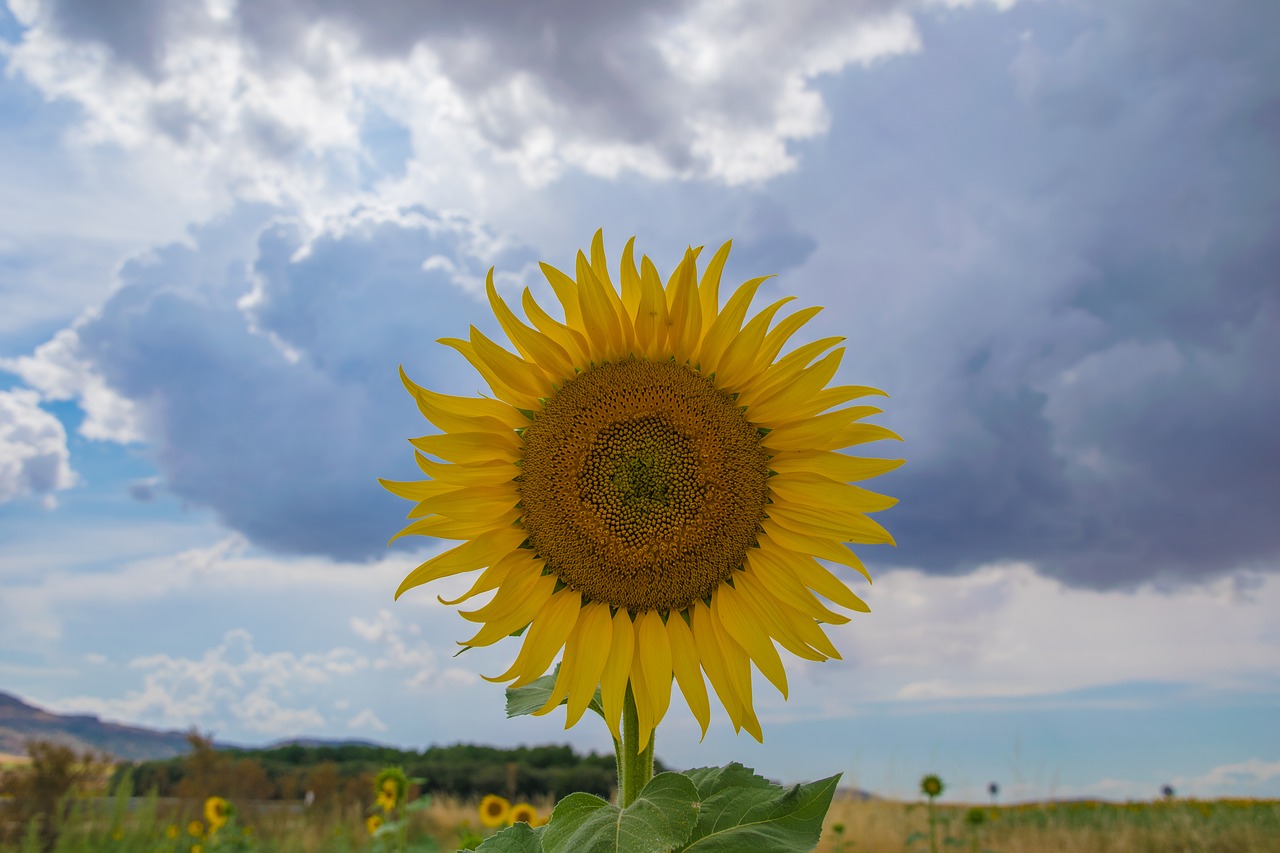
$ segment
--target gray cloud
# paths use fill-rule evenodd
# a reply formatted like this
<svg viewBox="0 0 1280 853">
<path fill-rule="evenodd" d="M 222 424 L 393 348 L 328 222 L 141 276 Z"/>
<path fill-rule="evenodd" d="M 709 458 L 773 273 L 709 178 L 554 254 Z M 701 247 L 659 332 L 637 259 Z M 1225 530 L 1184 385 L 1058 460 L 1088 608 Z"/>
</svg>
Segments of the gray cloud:
<svg viewBox="0 0 1280 853">
<path fill-rule="evenodd" d="M 432 387 L 470 392 L 479 381 L 458 378 L 465 364 L 453 363 L 435 338 L 462 332 L 453 316 L 477 313 L 478 303 L 455 282 L 457 275 L 422 267 L 431 256 L 447 257 L 462 274 L 482 275 L 472 257 L 476 235 L 465 220 L 441 220 L 416 210 L 397 214 L 356 216 L 343 234 L 325 233 L 308 242 L 287 221 L 270 224 L 238 259 L 228 254 L 244 224 L 231 222 L 195 230 L 192 246 L 170 246 L 124 265 L 119 289 L 79 331 L 79 356 L 93 365 L 116 392 L 138 403 L 147 412 L 166 489 L 179 498 L 214 509 L 224 523 L 272 550 L 359 559 L 380 554 L 405 508 L 377 485 L 376 476 L 412 478 L 414 467 L 406 438 L 430 431 L 399 383 L 397 364 Z"/>
<path fill-rule="evenodd" d="M 852 323 L 849 378 L 877 383 L 894 393 L 885 415 L 906 438 L 907 466 L 884 478 L 883 489 L 903 499 L 885 518 L 900 547 L 875 559 L 953 573 L 993 559 L 1025 559 L 1072 583 L 1118 588 L 1151 579 L 1190 581 L 1245 566 L 1276 567 L 1280 530 L 1268 517 L 1280 503 L 1279 389 L 1272 375 L 1280 353 L 1280 156 L 1273 142 L 1280 108 L 1280 64 L 1263 33 L 1280 31 L 1280 8 L 1243 2 L 1209 10 L 1193 3 L 1116 5 L 1033 5 L 993 20 L 958 19 L 922 26 L 925 53 L 870 76 L 841 78 L 827 94 L 843 107 L 827 143 L 816 149 L 786 204 L 795 210 L 837 174 L 849 194 L 796 226 L 815 234 L 821 248 L 800 275 L 812 281 L 849 280 L 827 324 Z M 843 165 L 830 152 L 855 152 Z"/>
</svg>

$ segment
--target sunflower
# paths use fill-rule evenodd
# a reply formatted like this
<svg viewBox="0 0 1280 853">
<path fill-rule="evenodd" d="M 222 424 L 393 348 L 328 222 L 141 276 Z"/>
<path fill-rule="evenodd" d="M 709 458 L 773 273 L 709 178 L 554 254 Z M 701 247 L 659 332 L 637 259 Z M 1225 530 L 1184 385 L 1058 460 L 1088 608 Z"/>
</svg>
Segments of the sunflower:
<svg viewBox="0 0 1280 853">
<path fill-rule="evenodd" d="M 513 824 L 520 822 L 524 822 L 532 826 L 538 826 L 538 816 L 536 808 L 527 803 L 518 803 L 511 807 L 508 817 L 509 822 Z"/>
<path fill-rule="evenodd" d="M 723 245 L 698 277 L 698 249 L 689 248 L 665 285 L 647 256 L 636 268 L 631 239 L 624 250 L 616 289 L 597 232 L 588 257 L 578 252 L 574 277 L 544 263 L 541 267 L 563 310 L 563 322 L 546 313 L 526 288 L 520 301 L 529 323 L 522 322 L 487 279 L 487 299 L 516 352 L 506 350 L 472 326 L 468 340 L 446 339 L 485 378 L 495 398 L 443 396 L 400 376 L 425 417 L 442 432 L 410 440 L 427 481 L 381 482 L 390 492 L 417 503 L 401 533 L 463 541 L 410 572 L 396 593 L 448 576 L 484 569 L 469 590 L 449 606 L 496 589 L 488 604 L 460 614 L 481 627 L 463 646 L 486 646 L 523 630 L 522 646 L 509 669 L 490 679 L 518 689 L 543 675 L 563 649 L 562 663 L 544 714 L 567 700 L 566 728 L 577 723 L 599 686 L 605 718 L 615 739 L 628 692 L 635 698 L 639 752 L 669 707 L 673 677 L 705 735 L 710 717 L 704 672 L 735 728 L 763 739 L 752 698 L 752 663 L 786 698 L 787 675 L 775 644 L 808 661 L 840 657 L 820 625 L 849 621 L 817 597 L 856 612 L 870 609 L 819 559 L 868 573 L 844 543 L 893 543 L 890 533 L 866 515 L 897 502 L 853 484 L 894 469 L 902 460 L 856 458 L 840 450 L 898 435 L 862 420 L 881 411 L 852 401 L 882 392 L 866 386 L 828 386 L 843 358 L 842 338 L 826 337 L 781 353 L 791 336 L 822 309 L 807 307 L 773 322 L 790 298 L 782 298 L 748 318 L 749 304 L 767 276 L 746 281 L 720 306 L 719 283 L 731 244 Z"/>
<path fill-rule="evenodd" d="M 941 795 L 946 787 L 938 775 L 930 774 L 923 777 L 921 781 L 921 791 L 932 800 Z"/>
<path fill-rule="evenodd" d="M 402 769 L 398 767 L 389 767 L 381 770 L 376 777 L 374 783 L 376 794 L 376 804 L 384 813 L 392 811 L 405 800 L 408 784 L 408 780 Z"/>
<path fill-rule="evenodd" d="M 372 836 L 376 834 L 379 829 L 383 824 L 382 816 L 376 815 L 371 815 L 366 818 L 366 828 L 369 835 Z"/>
<path fill-rule="evenodd" d="M 206 799 L 204 806 L 204 814 L 209 827 L 209 834 L 214 834 L 227 822 L 230 810 L 228 801 L 218 796 L 212 796 Z"/>
<path fill-rule="evenodd" d="M 501 796 L 491 794 L 485 796 L 480 803 L 478 810 L 481 821 L 487 827 L 494 828 L 503 826 L 510 822 L 511 807 L 509 802 Z"/>
<path fill-rule="evenodd" d="M 204 825 L 198 820 L 191 820 L 187 826 L 187 831 L 190 836 L 196 838 L 202 837 L 204 833 Z"/>
</svg>

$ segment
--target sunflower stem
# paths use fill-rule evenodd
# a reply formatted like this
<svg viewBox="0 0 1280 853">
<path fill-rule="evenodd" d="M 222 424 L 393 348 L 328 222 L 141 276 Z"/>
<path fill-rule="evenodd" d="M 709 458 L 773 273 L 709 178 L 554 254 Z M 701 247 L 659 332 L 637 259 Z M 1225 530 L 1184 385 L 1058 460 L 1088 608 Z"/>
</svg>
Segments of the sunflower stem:
<svg viewBox="0 0 1280 853">
<path fill-rule="evenodd" d="M 639 721 L 635 698 L 629 682 L 625 694 L 623 713 L 623 736 L 621 742 L 615 742 L 619 779 L 619 806 L 624 809 L 632 804 L 653 775 L 655 729 L 650 735 L 649 741 L 643 750 L 636 750 L 639 739 Z"/>
</svg>

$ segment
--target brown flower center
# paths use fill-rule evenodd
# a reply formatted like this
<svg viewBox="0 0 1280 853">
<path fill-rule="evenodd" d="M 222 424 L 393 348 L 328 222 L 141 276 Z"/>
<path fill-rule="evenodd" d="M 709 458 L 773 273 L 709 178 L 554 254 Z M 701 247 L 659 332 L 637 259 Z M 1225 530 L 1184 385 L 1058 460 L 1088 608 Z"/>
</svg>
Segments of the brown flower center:
<svg viewBox="0 0 1280 853">
<path fill-rule="evenodd" d="M 520 485 L 524 522 L 534 549 L 562 581 L 589 599 L 636 611 L 680 609 L 707 596 L 737 568 L 756 539 L 766 502 L 767 455 L 760 445 L 758 432 L 728 395 L 695 371 L 677 363 L 630 360 L 596 365 L 564 384 L 525 430 Z"/>
</svg>

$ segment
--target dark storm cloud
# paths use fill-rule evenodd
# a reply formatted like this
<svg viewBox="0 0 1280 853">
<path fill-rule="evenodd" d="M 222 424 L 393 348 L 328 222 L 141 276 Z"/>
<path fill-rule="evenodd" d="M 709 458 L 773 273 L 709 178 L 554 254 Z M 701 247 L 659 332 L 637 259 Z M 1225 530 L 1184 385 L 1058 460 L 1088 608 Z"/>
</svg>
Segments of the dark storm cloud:
<svg viewBox="0 0 1280 853">
<path fill-rule="evenodd" d="M 401 361 L 414 378 L 437 389 L 471 392 L 477 381 L 460 378 L 468 367 L 433 340 L 467 333 L 454 316 L 478 313 L 476 301 L 440 272 L 423 271 L 423 261 L 439 254 L 471 274 L 465 223 L 448 223 L 410 211 L 392 221 L 371 218 L 354 223 L 344 234 L 320 236 L 299 256 L 303 243 L 296 229 L 287 223 L 271 224 L 258 238 L 253 258 L 225 256 L 218 248 L 244 229 L 225 224 L 195 230 L 192 246 L 171 246 L 124 265 L 120 287 L 95 318 L 80 328 L 81 351 L 117 392 L 144 405 L 157 430 L 157 457 L 166 489 L 186 501 L 213 508 L 225 523 L 256 543 L 278 551 L 358 559 L 380 555 L 406 508 L 377 485 L 376 477 L 411 478 L 415 469 L 406 438 L 430 431 L 399 382 L 397 367 Z M 250 308 L 237 305 L 250 291 L 258 294 Z"/>
<path fill-rule="evenodd" d="M 1280 57 L 1273 49 L 1280 7 L 1255 3 L 1026 4 L 997 20 L 959 19 L 923 26 L 924 53 L 872 75 L 846 77 L 827 94 L 843 106 L 825 150 L 815 152 L 808 176 L 836 168 L 828 151 L 854 152 L 844 179 L 850 195 L 823 212 L 850 236 L 841 250 L 835 227 L 797 220 L 817 234 L 822 247 L 810 270 L 839 272 L 856 285 L 834 316 L 850 318 L 858 332 L 847 360 L 894 393 L 885 415 L 906 438 L 907 466 L 884 478 L 883 488 L 903 501 L 884 518 L 900 545 L 874 559 L 954 573 L 994 559 L 1023 559 L 1070 583 L 1113 588 L 1153 579 L 1192 581 L 1244 566 L 1275 567 L 1280 554 L 1280 438 L 1280 148 Z"/>
</svg>

